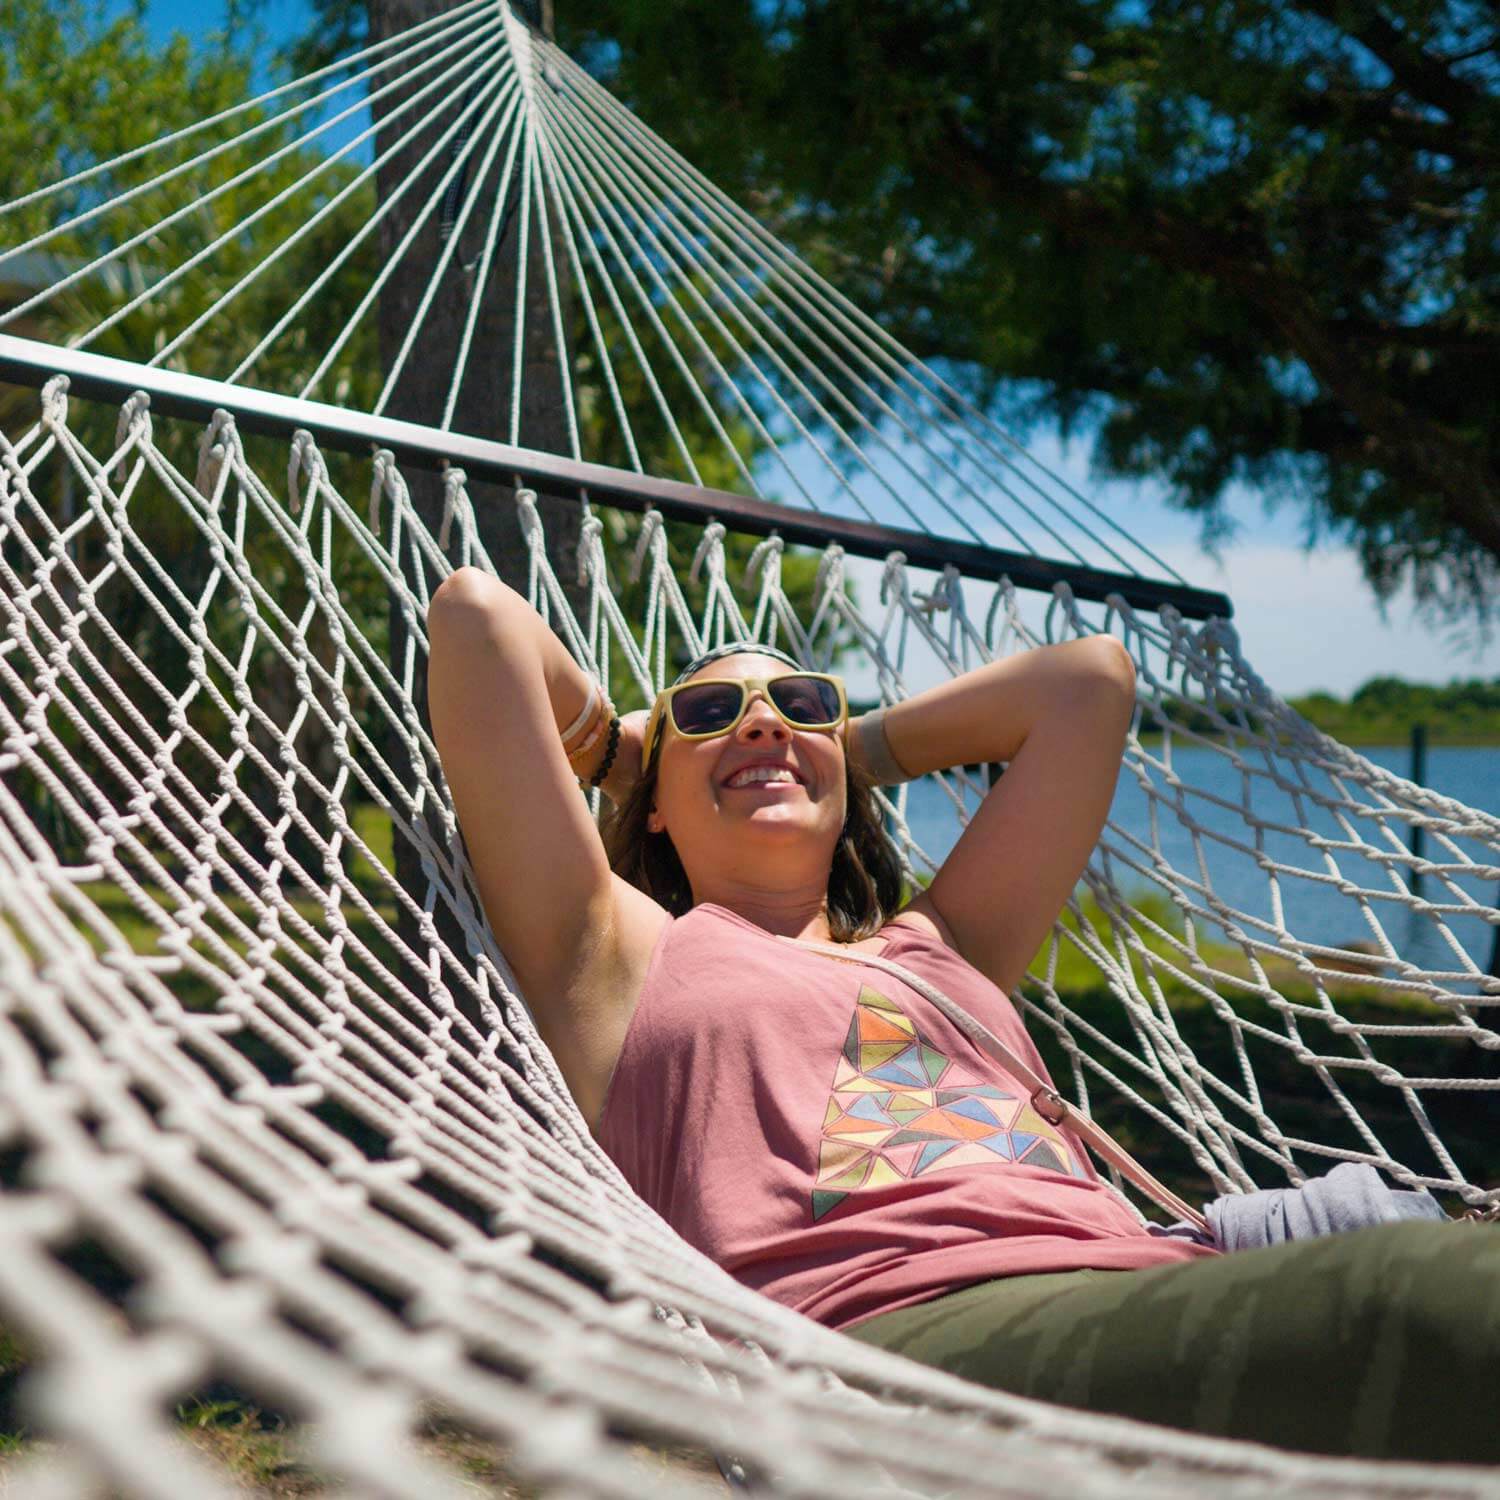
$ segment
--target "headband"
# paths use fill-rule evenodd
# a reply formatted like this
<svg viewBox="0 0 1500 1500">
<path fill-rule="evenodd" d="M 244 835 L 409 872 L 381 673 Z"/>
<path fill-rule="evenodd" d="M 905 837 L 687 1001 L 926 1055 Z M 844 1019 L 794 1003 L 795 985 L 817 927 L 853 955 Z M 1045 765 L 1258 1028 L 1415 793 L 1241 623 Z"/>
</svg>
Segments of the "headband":
<svg viewBox="0 0 1500 1500">
<path fill-rule="evenodd" d="M 723 658 L 737 654 L 757 654 L 773 657 L 800 671 L 803 665 L 787 653 L 775 647 L 751 642 L 730 642 L 701 655 L 684 668 L 671 685 L 675 687 L 680 685 L 704 667 Z"/>
</svg>

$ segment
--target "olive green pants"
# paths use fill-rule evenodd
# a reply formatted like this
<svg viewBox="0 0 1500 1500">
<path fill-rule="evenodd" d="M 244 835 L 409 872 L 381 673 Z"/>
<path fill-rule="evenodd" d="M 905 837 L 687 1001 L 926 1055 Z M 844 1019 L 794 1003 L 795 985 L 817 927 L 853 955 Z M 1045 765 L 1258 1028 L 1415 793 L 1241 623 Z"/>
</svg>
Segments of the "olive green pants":
<svg viewBox="0 0 1500 1500">
<path fill-rule="evenodd" d="M 1056 1403 L 1312 1452 L 1421 1460 L 1500 1464 L 1500 1232 L 1489 1226 L 1406 1222 L 1139 1271 L 1084 1271 L 1010 1278 L 975 1284 L 920 1305 L 877 1316 L 849 1330 L 851 1336 L 994 1388 Z"/>
</svg>

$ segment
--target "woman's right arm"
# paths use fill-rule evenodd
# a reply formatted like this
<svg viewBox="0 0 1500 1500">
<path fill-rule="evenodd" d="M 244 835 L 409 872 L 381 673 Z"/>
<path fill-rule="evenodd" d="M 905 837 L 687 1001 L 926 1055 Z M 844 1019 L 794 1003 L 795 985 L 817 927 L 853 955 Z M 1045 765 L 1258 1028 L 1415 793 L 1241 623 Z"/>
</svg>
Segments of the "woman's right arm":
<svg viewBox="0 0 1500 1500">
<path fill-rule="evenodd" d="M 488 921 L 578 1105 L 594 1124 L 654 945 L 668 916 L 657 903 L 611 874 L 595 823 L 562 747 L 561 734 L 585 706 L 590 679 L 528 602 L 499 580 L 475 568 L 462 568 L 443 581 L 429 605 L 429 706 L 434 736 Z M 603 742 L 589 756 L 590 768 L 603 757 Z"/>
</svg>

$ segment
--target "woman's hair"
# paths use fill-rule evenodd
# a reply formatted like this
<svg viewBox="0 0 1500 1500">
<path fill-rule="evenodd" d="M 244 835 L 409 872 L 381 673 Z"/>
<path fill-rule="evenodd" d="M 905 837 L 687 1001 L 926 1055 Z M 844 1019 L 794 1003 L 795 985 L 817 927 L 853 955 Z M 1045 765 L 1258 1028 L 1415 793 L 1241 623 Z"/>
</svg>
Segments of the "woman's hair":
<svg viewBox="0 0 1500 1500">
<path fill-rule="evenodd" d="M 828 918 L 832 939 L 846 943 L 874 935 L 900 907 L 904 887 L 901 867 L 886 835 L 874 795 L 874 782 L 850 764 L 846 756 L 846 817 L 832 860 L 828 888 Z M 648 821 L 655 797 L 664 734 L 658 736 L 646 768 L 623 803 L 606 816 L 601 830 L 611 870 L 659 902 L 673 916 L 685 915 L 694 905 L 690 883 L 669 834 L 650 832 Z"/>
</svg>

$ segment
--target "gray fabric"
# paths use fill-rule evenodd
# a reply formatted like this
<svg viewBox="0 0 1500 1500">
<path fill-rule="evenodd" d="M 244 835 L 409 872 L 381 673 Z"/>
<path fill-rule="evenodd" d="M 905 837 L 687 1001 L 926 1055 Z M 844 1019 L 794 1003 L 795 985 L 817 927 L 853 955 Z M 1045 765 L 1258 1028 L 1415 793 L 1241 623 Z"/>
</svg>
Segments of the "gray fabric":
<svg viewBox="0 0 1500 1500">
<path fill-rule="evenodd" d="M 753 642 L 731 642 L 703 654 L 688 664 L 673 682 L 672 686 L 680 685 L 705 666 L 723 658 L 738 654 L 757 654 L 769 656 L 779 660 L 798 670 L 806 670 L 796 659 L 778 648 Z"/>
<path fill-rule="evenodd" d="M 1447 1216 L 1430 1192 L 1391 1190 L 1373 1167 L 1366 1164 L 1342 1163 L 1299 1188 L 1273 1189 L 1221 1196 L 1203 1208 L 1212 1232 L 1210 1236 L 1181 1221 L 1166 1227 L 1150 1225 L 1150 1232 L 1157 1236 L 1188 1239 L 1227 1251 L 1254 1249 L 1289 1241 L 1309 1239 L 1379 1224 L 1410 1220 L 1447 1221 Z"/>
<path fill-rule="evenodd" d="M 886 709 L 879 708 L 852 721 L 850 734 L 857 737 L 864 764 L 876 786 L 896 786 L 910 781 L 914 778 L 899 764 L 890 748 L 884 725 Z"/>
</svg>

